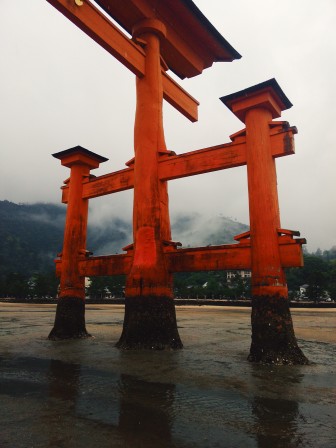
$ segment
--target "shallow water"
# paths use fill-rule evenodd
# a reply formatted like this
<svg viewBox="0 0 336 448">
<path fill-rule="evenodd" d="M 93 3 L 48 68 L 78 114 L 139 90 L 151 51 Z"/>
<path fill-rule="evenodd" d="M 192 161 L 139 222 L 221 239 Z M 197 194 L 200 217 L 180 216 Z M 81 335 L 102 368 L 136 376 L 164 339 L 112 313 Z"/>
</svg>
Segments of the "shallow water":
<svg viewBox="0 0 336 448">
<path fill-rule="evenodd" d="M 87 327 L 95 339 L 53 342 L 46 339 L 53 323 L 55 307 L 51 305 L 26 305 L 0 304 L 0 403 L 1 407 L 0 448 L 32 448 L 151 447 L 225 447 L 292 448 L 303 447 L 336 448 L 336 443 L 335 310 L 294 310 L 292 314 L 299 344 L 308 358 L 315 363 L 308 366 L 264 366 L 251 364 L 246 361 L 250 340 L 249 309 L 235 309 L 223 307 L 177 308 L 179 330 L 184 346 L 184 350 L 173 352 L 130 351 L 122 352 L 113 347 L 121 333 L 124 307 L 109 305 L 88 305 L 86 313 Z"/>
</svg>

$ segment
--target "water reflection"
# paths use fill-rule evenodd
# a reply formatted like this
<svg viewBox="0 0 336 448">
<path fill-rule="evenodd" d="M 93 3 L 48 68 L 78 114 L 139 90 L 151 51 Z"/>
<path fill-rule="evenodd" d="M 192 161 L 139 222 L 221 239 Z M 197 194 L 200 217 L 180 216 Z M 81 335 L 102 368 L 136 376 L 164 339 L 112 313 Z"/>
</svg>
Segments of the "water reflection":
<svg viewBox="0 0 336 448">
<path fill-rule="evenodd" d="M 70 402 L 74 406 L 77 398 L 80 379 L 81 366 L 78 364 L 66 363 L 59 360 L 51 359 L 48 373 L 49 387 L 49 397 L 58 399 Z"/>
<path fill-rule="evenodd" d="M 111 368 L 113 364 L 91 365 L 68 363 L 63 361 L 23 357 L 2 360 L 0 372 L 0 397 L 2 406 L 5 431 L 0 443 L 1 447 L 25 448 L 30 445 L 36 448 L 80 448 L 86 446 L 97 446 L 109 448 L 142 446 L 148 448 L 166 448 L 192 446 L 196 448 L 211 448 L 224 446 L 254 448 L 295 448 L 313 446 L 335 447 L 333 425 L 334 406 L 331 396 L 323 406 L 319 396 L 325 390 L 317 385 L 311 370 L 308 381 L 306 367 L 298 368 L 291 366 L 272 367 L 243 364 L 237 381 L 238 371 L 217 371 L 217 365 L 206 362 L 203 366 L 211 366 L 208 370 L 201 368 L 202 362 L 199 357 L 190 365 L 182 364 L 178 370 L 169 369 L 164 357 L 155 360 L 146 354 L 124 357 L 119 367 Z M 136 373 L 135 364 L 141 365 Z M 197 364 L 199 369 L 190 369 Z M 14 442 L 7 445 L 6 439 Z"/>
<path fill-rule="evenodd" d="M 300 446 L 302 442 L 300 437 L 297 433 L 298 428 L 297 423 L 299 415 L 298 403 L 294 401 L 261 397 L 254 397 L 252 405 L 252 413 L 257 423 L 256 432 L 256 436 L 258 444 L 258 448 L 296 448 Z"/>
<path fill-rule="evenodd" d="M 169 446 L 172 439 L 173 416 L 172 407 L 174 401 L 175 385 L 143 381 L 134 376 L 122 374 L 119 376 L 98 370 L 56 360 L 51 360 L 47 376 L 49 384 L 48 405 L 47 411 L 44 415 L 44 424 L 49 427 L 48 448 L 54 448 L 66 443 L 83 440 L 83 432 L 78 430 L 78 421 L 79 417 L 85 424 L 87 436 L 95 438 L 90 441 L 96 443 L 97 434 L 89 436 L 89 428 L 92 424 L 96 432 L 98 426 L 106 444 L 106 433 L 111 437 L 111 446 L 133 447 L 140 442 L 146 447 Z"/>
<path fill-rule="evenodd" d="M 170 442 L 172 438 L 171 432 L 173 423 L 172 406 L 174 401 L 175 385 L 162 383 L 154 383 L 140 380 L 132 376 L 123 374 L 120 378 L 119 386 L 120 396 L 120 405 L 119 428 L 125 436 L 125 439 L 129 442 L 130 446 L 138 439 L 145 440 L 154 440 Z"/>
<path fill-rule="evenodd" d="M 335 344 L 311 340 L 304 343 L 305 352 L 319 363 L 308 366 L 260 366 L 247 363 L 246 354 L 250 341 L 246 326 L 249 318 L 237 311 L 228 314 L 221 309 L 215 312 L 185 312 L 183 323 L 186 348 L 178 353 L 120 352 L 112 347 L 108 327 L 94 340 L 53 343 L 42 338 L 37 340 L 34 328 L 22 336 L 17 325 L 17 335 L 1 336 L 0 365 L 0 400 L 2 413 L 0 435 L 0 448 L 82 448 L 86 447 L 113 448 L 157 447 L 164 448 L 242 448 L 279 448 L 336 447 L 335 424 Z M 324 329 L 325 319 L 321 313 L 315 313 L 316 325 Z M 97 322 L 106 322 L 105 309 L 99 311 Z M 40 323 L 41 313 L 35 313 L 36 322 Z M 312 339 L 317 337 L 313 330 Z"/>
<path fill-rule="evenodd" d="M 252 401 L 252 416 L 255 421 L 255 431 L 258 448 L 297 448 L 303 445 L 302 435 L 299 428 L 300 418 L 299 404 L 296 398 L 298 394 L 298 390 L 303 377 L 302 372 L 294 366 L 276 366 L 272 369 L 266 366 L 251 365 L 252 381 L 259 394 L 254 397 Z M 263 396 L 259 393 L 263 390 Z"/>
<path fill-rule="evenodd" d="M 49 387 L 49 392 L 47 402 L 47 408 L 43 419 L 43 423 L 47 429 L 46 436 L 48 440 L 47 448 L 54 448 L 65 445 L 68 441 L 74 441 L 77 437 L 76 426 L 74 420 L 76 407 L 79 391 L 81 365 L 63 362 L 59 360 L 51 359 L 47 376 Z"/>
</svg>

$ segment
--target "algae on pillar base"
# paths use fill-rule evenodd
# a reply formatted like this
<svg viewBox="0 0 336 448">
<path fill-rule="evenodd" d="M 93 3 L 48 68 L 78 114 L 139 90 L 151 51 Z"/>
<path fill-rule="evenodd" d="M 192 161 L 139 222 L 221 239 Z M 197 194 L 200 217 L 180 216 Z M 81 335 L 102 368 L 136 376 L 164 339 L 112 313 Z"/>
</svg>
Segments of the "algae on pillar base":
<svg viewBox="0 0 336 448">
<path fill-rule="evenodd" d="M 294 331 L 293 324 L 290 311 L 288 298 L 282 297 L 253 296 L 252 301 L 252 313 L 251 318 L 252 332 L 250 352 L 248 358 L 249 361 L 267 364 L 295 364 L 300 365 L 309 364 L 308 360 L 298 346 Z"/>
<path fill-rule="evenodd" d="M 83 299 L 76 297 L 63 297 L 58 300 L 54 325 L 47 339 L 53 340 L 74 339 L 79 339 L 91 337 L 91 335 L 87 332 L 85 324 L 85 302 Z"/>
<path fill-rule="evenodd" d="M 176 316 L 174 303 L 172 298 L 164 297 L 157 297 L 141 296 L 139 297 L 130 297 L 125 299 L 125 312 L 123 332 L 117 345 L 118 348 L 127 349 L 171 350 L 178 349 L 183 347 L 177 328 Z"/>
</svg>

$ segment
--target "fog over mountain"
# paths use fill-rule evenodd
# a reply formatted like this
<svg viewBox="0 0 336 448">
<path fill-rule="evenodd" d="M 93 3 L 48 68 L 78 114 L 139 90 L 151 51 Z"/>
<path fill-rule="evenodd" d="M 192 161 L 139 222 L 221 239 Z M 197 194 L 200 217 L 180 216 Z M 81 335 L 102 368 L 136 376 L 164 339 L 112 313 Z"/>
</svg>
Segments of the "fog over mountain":
<svg viewBox="0 0 336 448">
<path fill-rule="evenodd" d="M 63 235 L 66 209 L 65 205 L 59 205 L 42 203 L 30 204 L 17 204 L 7 201 L 0 201 L 0 238 L 2 242 L 0 249 L 0 273 L 45 271 L 53 268 L 53 261 L 62 248 Z M 184 247 L 189 246 L 215 245 L 233 242 L 234 236 L 247 230 L 247 226 L 224 216 L 206 216 L 199 213 L 177 215 L 172 221 L 172 236 L 174 241 L 180 241 Z M 89 213 L 88 239 L 87 248 L 96 255 L 104 255 L 118 253 L 122 253 L 122 248 L 133 241 L 131 221 L 113 215 L 113 211 L 97 213 Z"/>
<path fill-rule="evenodd" d="M 194 214 L 177 215 L 172 223 L 172 231 L 173 239 L 181 242 L 183 246 L 195 246 L 214 245 L 230 243 L 234 242 L 233 237 L 248 230 L 248 226 L 244 224 L 240 223 L 222 215 L 213 216 L 203 215 L 199 213 L 192 213 Z"/>
</svg>

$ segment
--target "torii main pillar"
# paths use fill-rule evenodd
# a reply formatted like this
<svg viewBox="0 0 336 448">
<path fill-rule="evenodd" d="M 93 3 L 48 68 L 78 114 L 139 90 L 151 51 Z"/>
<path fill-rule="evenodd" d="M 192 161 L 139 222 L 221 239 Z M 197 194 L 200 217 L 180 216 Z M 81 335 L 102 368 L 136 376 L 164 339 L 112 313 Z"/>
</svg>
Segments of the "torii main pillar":
<svg viewBox="0 0 336 448">
<path fill-rule="evenodd" d="M 281 230 L 277 188 L 276 168 L 271 149 L 270 128 L 277 124 L 271 119 L 280 117 L 282 111 L 292 106 L 277 82 L 273 79 L 225 97 L 220 98 L 246 126 L 246 151 L 249 203 L 251 252 L 252 288 L 252 340 L 249 357 L 249 361 L 256 362 L 294 364 L 304 364 L 308 362 L 297 344 L 289 307 L 288 292 L 285 275 L 280 259 L 280 250 L 278 240 Z"/>
<path fill-rule="evenodd" d="M 134 168 L 134 200 L 133 221 L 134 251 L 132 267 L 127 279 L 125 294 L 125 314 L 123 331 L 117 346 L 121 348 L 175 349 L 183 347 L 178 333 L 173 295 L 173 284 L 172 275 L 168 270 L 163 249 L 164 242 L 171 241 L 171 236 L 168 204 L 167 181 L 160 181 L 158 165 L 159 158 L 168 154 L 164 138 L 162 110 L 163 94 L 160 53 L 160 39 L 164 39 L 166 33 L 164 24 L 156 19 L 148 19 L 140 22 L 133 28 L 133 37 L 145 47 L 145 76 L 136 79 L 137 97 L 134 136 L 135 159 Z"/>
</svg>

